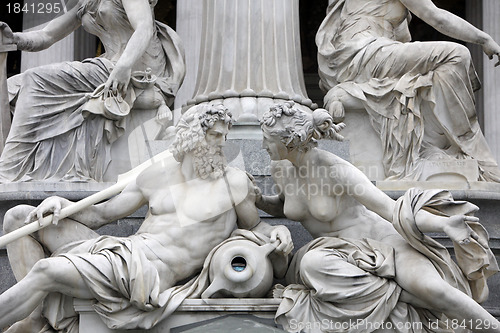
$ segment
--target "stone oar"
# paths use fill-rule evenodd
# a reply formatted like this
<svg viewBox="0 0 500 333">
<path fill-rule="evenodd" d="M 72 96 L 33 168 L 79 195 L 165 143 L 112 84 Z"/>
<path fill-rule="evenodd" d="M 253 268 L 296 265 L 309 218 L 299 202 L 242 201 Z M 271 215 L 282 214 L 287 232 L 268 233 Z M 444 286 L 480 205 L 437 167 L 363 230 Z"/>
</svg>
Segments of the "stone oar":
<svg viewBox="0 0 500 333">
<path fill-rule="evenodd" d="M 161 162 L 163 159 L 171 154 L 167 151 L 166 151 L 157 155 L 126 173 L 119 176 L 117 183 L 105 189 L 74 203 L 60 210 L 60 220 L 61 220 L 74 214 L 85 208 L 109 198 L 119 193 L 145 169 L 155 163 Z M 38 221 L 35 221 L 0 237 L 0 248 L 20 238 L 42 229 Z M 51 214 L 43 217 L 44 224 L 52 225 L 48 222 L 52 221 L 53 215 Z"/>
</svg>

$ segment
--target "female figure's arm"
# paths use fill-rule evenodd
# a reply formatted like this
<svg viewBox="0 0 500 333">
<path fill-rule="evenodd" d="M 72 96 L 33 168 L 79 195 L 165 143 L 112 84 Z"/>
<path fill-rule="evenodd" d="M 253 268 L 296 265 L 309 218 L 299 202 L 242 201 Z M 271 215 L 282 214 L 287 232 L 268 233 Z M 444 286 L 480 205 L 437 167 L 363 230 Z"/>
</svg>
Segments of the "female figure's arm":
<svg viewBox="0 0 500 333">
<path fill-rule="evenodd" d="M 120 92 L 123 97 L 126 93 L 130 79 L 133 65 L 139 60 L 147 49 L 154 34 L 154 20 L 148 0 L 121 0 L 129 21 L 134 31 L 128 42 L 124 51 L 118 60 L 109 78 L 105 85 L 105 89 L 110 89 L 115 92 Z"/>
<path fill-rule="evenodd" d="M 375 186 L 361 171 L 352 165 L 345 163 L 340 163 L 331 167 L 335 169 L 333 174 L 336 174 L 339 182 L 343 185 L 343 189 L 368 209 L 376 213 L 392 224 L 394 211 L 396 207 L 396 202 L 386 194 Z M 466 226 L 464 222 L 469 221 L 478 222 L 477 217 L 459 215 L 450 217 L 440 216 L 430 213 L 424 210 L 419 210 L 415 217 L 415 222 L 420 231 L 424 233 L 437 232 L 444 232 L 451 238 L 456 241 L 460 241 L 471 236 L 476 238 L 471 229 Z"/>
<path fill-rule="evenodd" d="M 500 47 L 492 38 L 492 37 L 461 18 L 445 10 L 436 7 L 431 0 L 399 0 L 404 6 L 414 14 L 425 22 L 433 27 L 440 32 L 450 37 L 461 40 L 465 42 L 469 42 L 481 45 L 485 54 L 489 56 L 491 60 L 495 54 L 499 59 L 495 66 L 500 66 Z"/>
<path fill-rule="evenodd" d="M 275 217 L 278 217 L 285 218 L 283 207 L 284 207 L 284 201 L 281 196 L 277 195 L 273 195 L 275 196 L 262 196 L 260 200 L 256 203 L 257 208 L 258 208 L 267 213 Z"/>
<path fill-rule="evenodd" d="M 271 216 L 285 218 L 284 211 L 284 196 L 282 192 L 282 188 L 280 179 L 275 177 L 277 170 L 277 166 L 280 162 L 271 161 L 271 173 L 275 182 L 277 186 L 276 187 L 280 193 L 275 195 L 263 195 L 261 190 L 256 183 L 252 175 L 248 175 L 252 182 L 253 190 L 255 197 L 255 204 L 257 208 L 271 215 Z"/>
<path fill-rule="evenodd" d="M 336 187 L 341 186 L 343 191 L 354 198 L 369 210 L 376 213 L 389 222 L 392 221 L 393 213 L 396 205 L 395 201 L 382 191 L 375 186 L 360 170 L 348 162 L 341 161 L 332 163 L 331 168 L 330 175 L 333 175 Z"/>
<path fill-rule="evenodd" d="M 61 40 L 77 29 L 82 24 L 77 14 L 78 8 L 77 3 L 79 2 L 75 0 L 67 4 L 67 8 L 71 8 L 67 12 L 49 22 L 43 29 L 35 31 L 25 32 L 17 32 L 13 33 L 9 27 L 4 23 L 0 21 L 0 26 L 3 36 L 8 40 L 17 45 L 19 50 L 34 52 L 46 49 L 55 43 Z"/>
</svg>

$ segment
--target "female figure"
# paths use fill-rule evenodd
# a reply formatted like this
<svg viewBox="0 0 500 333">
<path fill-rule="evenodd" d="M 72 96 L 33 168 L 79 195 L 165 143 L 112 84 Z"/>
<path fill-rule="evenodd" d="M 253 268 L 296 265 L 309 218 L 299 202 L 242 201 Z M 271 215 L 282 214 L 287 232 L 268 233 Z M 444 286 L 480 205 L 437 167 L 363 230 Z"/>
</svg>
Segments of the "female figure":
<svg viewBox="0 0 500 333">
<path fill-rule="evenodd" d="M 478 208 L 468 202 L 454 202 L 447 192 L 411 190 L 396 202 L 373 185 L 362 172 L 351 164 L 329 152 L 316 148 L 316 139 L 324 137 L 337 137 L 342 125 L 332 125 L 332 118 L 326 110 L 318 109 L 312 113 L 294 106 L 293 102 L 276 106 L 264 115 L 261 122 L 264 135 L 263 145 L 272 159 L 272 174 L 279 193 L 275 196 L 263 196 L 257 206 L 273 215 L 300 221 L 315 239 L 297 253 L 287 275 L 287 282 L 306 286 L 306 291 L 295 285 L 287 287 L 283 295 L 293 302 L 283 302 L 277 318 L 292 330 L 291 324 L 313 320 L 321 323 L 324 318 L 339 322 L 366 320 L 365 324 L 390 320 L 404 312 L 409 315 L 403 321 L 417 321 L 415 311 L 425 312 L 424 319 L 440 318 L 440 313 L 466 324 L 470 329 L 479 331 L 479 326 L 472 325 L 476 320 L 492 324 L 485 331 L 500 332 L 500 323 L 478 304 L 488 296 L 485 279 L 499 269 L 487 242 L 487 234 L 472 214 Z M 453 263 L 446 249 L 423 232 L 445 232 L 454 242 L 459 266 Z M 414 310 L 395 310 L 399 303 L 410 303 Z M 372 331 L 365 326 L 356 328 L 349 326 L 345 331 Z"/>
<path fill-rule="evenodd" d="M 5 148 L 0 158 L 0 179 L 7 181 L 50 180 L 84 181 L 89 180 L 102 181 L 110 160 L 110 145 L 124 132 L 125 118 L 114 118 L 88 105 L 92 94 L 99 86 L 103 95 L 113 94 L 119 107 L 126 107 L 121 98 L 129 104 L 140 104 L 129 84 L 133 71 L 150 72 L 157 76 L 153 96 L 147 101 L 141 101 L 168 111 L 163 99 L 172 100 L 184 76 L 184 58 L 179 38 L 172 29 L 154 20 L 153 10 L 158 0 L 78 0 L 62 15 L 53 20 L 43 30 L 21 33 L 13 33 L 8 26 L 0 22 L 4 43 L 11 41 L 16 44 L 20 50 L 35 51 L 46 49 L 81 26 L 101 40 L 106 52 L 100 57 L 77 62 L 70 62 L 31 69 L 20 75 L 9 79 L 9 92 L 11 103 L 14 107 L 14 117 Z"/>
<path fill-rule="evenodd" d="M 478 161 L 479 180 L 500 182 L 500 171 L 488 147 L 477 120 L 473 91 L 479 88 L 479 82 L 473 67 L 468 49 L 460 44 L 448 42 L 410 42 L 411 38 L 408 28 L 411 12 L 443 34 L 463 41 L 479 44 L 490 58 L 500 57 L 500 46 L 488 35 L 457 16 L 438 8 L 429 0 L 336 0 L 331 4 L 327 15 L 316 35 L 321 86 L 327 92 L 325 106 L 335 118 L 343 118 L 345 108 L 367 110 L 373 127 L 381 139 L 385 175 L 389 179 L 419 180 L 424 160 L 433 159 L 473 159 Z"/>
</svg>

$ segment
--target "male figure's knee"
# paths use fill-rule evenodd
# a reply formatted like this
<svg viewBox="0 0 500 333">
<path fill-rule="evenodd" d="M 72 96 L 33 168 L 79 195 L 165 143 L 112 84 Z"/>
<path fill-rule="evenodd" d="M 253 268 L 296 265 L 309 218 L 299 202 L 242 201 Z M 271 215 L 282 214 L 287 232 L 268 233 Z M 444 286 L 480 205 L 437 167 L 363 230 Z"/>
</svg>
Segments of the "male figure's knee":
<svg viewBox="0 0 500 333">
<path fill-rule="evenodd" d="M 49 287 L 52 282 L 56 281 L 60 274 L 64 274 L 60 269 L 61 265 L 57 263 L 59 258 L 53 258 L 49 258 L 41 259 L 35 263 L 31 270 L 29 274 L 36 281 L 41 285 Z"/>
<path fill-rule="evenodd" d="M 27 216 L 34 208 L 32 206 L 24 205 L 18 205 L 8 210 L 4 216 L 3 223 L 3 227 L 4 233 L 7 233 L 20 228 L 20 227 L 24 226 L 24 223 Z"/>
</svg>

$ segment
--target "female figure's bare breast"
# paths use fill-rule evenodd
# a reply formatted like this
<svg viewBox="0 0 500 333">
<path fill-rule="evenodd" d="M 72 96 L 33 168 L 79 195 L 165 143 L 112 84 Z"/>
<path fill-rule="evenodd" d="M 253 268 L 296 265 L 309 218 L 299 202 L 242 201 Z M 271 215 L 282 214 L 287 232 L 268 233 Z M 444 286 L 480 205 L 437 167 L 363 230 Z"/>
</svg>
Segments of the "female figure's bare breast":
<svg viewBox="0 0 500 333">
<path fill-rule="evenodd" d="M 391 224 L 375 213 L 370 211 L 354 198 L 352 191 L 341 179 L 333 176 L 342 174 L 346 164 L 337 157 L 332 157 L 336 160 L 332 163 L 330 158 L 316 169 L 332 170 L 326 174 L 318 172 L 314 175 L 310 171 L 307 178 L 297 171 L 292 171 L 288 162 L 281 162 L 283 168 L 284 164 L 287 169 L 279 168 L 281 178 L 276 179 L 284 199 L 284 213 L 287 218 L 300 222 L 313 237 L 330 236 L 336 237 L 381 239 L 388 234 L 397 233 Z"/>
</svg>

